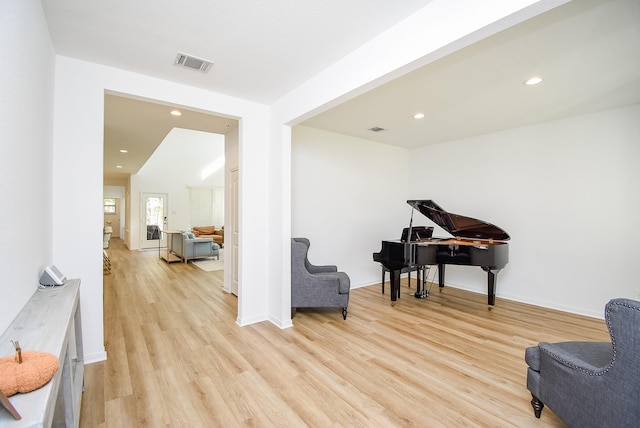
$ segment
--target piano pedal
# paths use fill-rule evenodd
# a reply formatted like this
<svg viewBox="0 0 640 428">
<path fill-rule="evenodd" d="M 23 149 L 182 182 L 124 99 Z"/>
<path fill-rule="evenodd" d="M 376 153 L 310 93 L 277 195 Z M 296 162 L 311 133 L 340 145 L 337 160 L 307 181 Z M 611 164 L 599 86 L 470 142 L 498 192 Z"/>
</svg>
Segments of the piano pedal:
<svg viewBox="0 0 640 428">
<path fill-rule="evenodd" d="M 418 291 L 413 295 L 417 298 L 424 298 L 428 297 L 429 294 L 427 290 L 420 290 L 422 291 Z"/>
</svg>

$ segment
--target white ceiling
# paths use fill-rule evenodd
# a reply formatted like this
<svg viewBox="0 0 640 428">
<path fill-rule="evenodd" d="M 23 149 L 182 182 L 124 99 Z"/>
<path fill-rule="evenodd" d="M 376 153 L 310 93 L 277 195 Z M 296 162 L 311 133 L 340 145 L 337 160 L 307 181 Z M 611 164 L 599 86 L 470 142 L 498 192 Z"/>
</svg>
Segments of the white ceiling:
<svg viewBox="0 0 640 428">
<path fill-rule="evenodd" d="M 137 173 L 167 136 L 173 128 L 179 128 L 218 134 L 225 134 L 238 126 L 237 120 L 206 114 L 181 107 L 177 108 L 172 106 L 109 94 L 105 94 L 104 123 L 104 147 L 103 174 L 105 179 L 125 179 L 128 175 Z M 212 161 L 208 158 L 199 156 L 193 156 L 193 170 L 199 171 L 205 167 Z M 169 114 L 173 110 L 178 110 L 183 114 L 178 117 Z M 124 149 L 128 153 L 120 153 Z"/>
<path fill-rule="evenodd" d="M 307 120 L 302 124 L 374 141 L 411 148 L 494 132 L 557 119 L 640 103 L 640 0 L 575 0 L 488 38 Z M 543 82 L 535 86 L 526 86 L 522 83 L 534 74 L 543 77 Z M 386 129 L 378 134 L 368 130 L 374 126 Z M 420 111 L 426 117 L 417 121 L 412 117 Z"/>
<path fill-rule="evenodd" d="M 379 142 L 407 147 L 416 147 L 640 102 L 640 2 L 636 0 L 576 0 L 475 44 L 307 120 L 303 124 Z M 269 104 L 381 32 L 427 4 L 429 0 L 277 0 L 193 0 L 173 1 L 113 0 L 106 2 L 75 0 L 42 0 L 56 53 L 137 72 L 262 103 Z M 167 107 L 125 98 L 105 97 L 105 174 L 121 175 L 123 171 L 110 171 L 120 144 L 142 145 L 140 159 L 146 159 L 174 125 L 167 118 Z M 211 60 L 215 63 L 207 74 L 172 65 L 178 51 Z M 196 129 L 204 131 L 203 122 L 224 134 L 228 120 L 193 112 Z M 524 87 L 521 82 L 534 73 L 546 79 L 536 87 Z M 182 115 L 180 127 L 188 128 L 189 116 Z M 427 117 L 418 121 L 411 116 L 422 111 Z M 375 126 L 387 129 L 377 134 L 367 130 Z"/>
<path fill-rule="evenodd" d="M 224 163 L 225 159 L 225 151 L 224 136 L 214 133 L 197 131 L 179 128 L 173 128 L 138 173 L 149 183 L 165 183 L 169 180 L 176 185 L 190 187 L 218 187 L 223 188 L 225 181 Z"/>
<path fill-rule="evenodd" d="M 266 104 L 270 104 L 372 38 L 428 4 L 431 0 L 219 0 L 120 0 L 98 1 L 74 0 L 42 0 L 43 5 L 56 53 L 186 84 Z M 214 65 L 207 74 L 173 66 L 178 51 L 212 61 Z"/>
</svg>

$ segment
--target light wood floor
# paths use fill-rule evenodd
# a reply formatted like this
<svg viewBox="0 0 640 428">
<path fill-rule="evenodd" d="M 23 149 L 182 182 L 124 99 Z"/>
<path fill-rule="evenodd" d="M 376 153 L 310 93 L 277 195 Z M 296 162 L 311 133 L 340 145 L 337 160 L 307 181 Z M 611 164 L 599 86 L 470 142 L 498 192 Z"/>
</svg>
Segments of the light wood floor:
<svg viewBox="0 0 640 428">
<path fill-rule="evenodd" d="M 541 341 L 588 340 L 609 340 L 604 321 L 587 318 L 498 299 L 495 309 L 487 311 L 486 296 L 446 287 L 442 293 L 436 290 L 425 300 L 415 299 L 404 284 L 400 301 L 392 308 L 388 294 L 381 295 L 379 285 L 351 290 L 348 319 L 344 321 L 338 309 L 298 310 L 293 328 L 282 330 L 267 322 L 240 328 L 235 322 L 237 299 L 221 290 L 223 272 L 205 272 L 190 264 L 167 264 L 159 259 L 157 252 L 128 252 L 119 239 L 112 239 L 110 254 L 114 271 L 104 279 L 106 362 L 88 365 L 81 417 L 81 427 L 264 427 L 279 426 L 302 427 L 389 427 L 404 426 L 437 427 L 472 426 L 501 427 L 561 427 L 565 425 L 546 407 L 539 421 L 534 418 L 526 385 L 525 348 Z"/>
</svg>

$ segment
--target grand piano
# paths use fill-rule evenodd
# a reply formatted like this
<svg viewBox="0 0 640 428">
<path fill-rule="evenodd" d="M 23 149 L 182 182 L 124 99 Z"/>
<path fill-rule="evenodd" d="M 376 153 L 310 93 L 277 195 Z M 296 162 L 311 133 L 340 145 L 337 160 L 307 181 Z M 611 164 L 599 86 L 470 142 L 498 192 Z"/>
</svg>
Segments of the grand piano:
<svg viewBox="0 0 640 428">
<path fill-rule="evenodd" d="M 381 251 L 373 254 L 373 260 L 382 264 L 390 273 L 391 301 L 395 302 L 400 292 L 400 273 L 412 268 L 438 265 L 439 287 L 445 286 L 445 266 L 449 264 L 458 265 L 478 266 L 487 272 L 489 310 L 495 305 L 495 294 L 497 274 L 508 262 L 508 245 L 509 235 L 502 229 L 489 223 L 469 217 L 447 212 L 431 200 L 407 200 L 408 204 L 413 207 L 409 229 L 400 240 L 382 241 Z M 450 234 L 452 238 L 425 237 L 412 231 L 413 215 L 415 209 Z M 428 296 L 423 280 L 422 290 L 418 289 L 415 294 L 416 298 Z"/>
</svg>

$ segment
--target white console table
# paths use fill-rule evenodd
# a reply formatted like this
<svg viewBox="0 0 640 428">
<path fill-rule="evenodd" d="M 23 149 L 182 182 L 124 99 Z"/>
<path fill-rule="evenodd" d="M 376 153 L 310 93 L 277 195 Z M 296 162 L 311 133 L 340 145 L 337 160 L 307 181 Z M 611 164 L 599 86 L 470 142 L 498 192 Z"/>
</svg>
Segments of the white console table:
<svg viewBox="0 0 640 428">
<path fill-rule="evenodd" d="M 182 239 L 182 232 L 174 230 L 164 230 L 160 232 L 166 235 L 166 247 L 163 252 L 162 247 L 160 247 L 162 239 L 159 240 L 159 251 L 160 257 L 168 263 L 182 261 L 182 258 L 175 254 L 174 249 L 177 245 L 176 243 L 178 239 Z"/>
<path fill-rule="evenodd" d="M 16 421 L 7 410 L 0 408 L 0 427 L 78 427 L 82 395 L 84 387 L 84 362 L 79 295 L 80 279 L 70 279 L 62 286 L 48 288 L 36 291 L 9 327 L 0 338 L 0 356 L 16 354 L 11 341 L 19 341 L 22 351 L 37 351 L 50 353 L 59 358 L 60 367 L 50 382 L 41 388 L 29 393 L 13 395 L 8 399 L 22 418 Z"/>
</svg>

